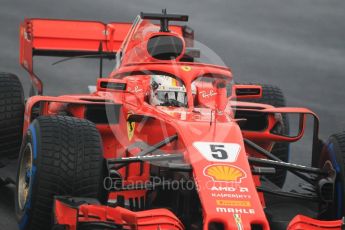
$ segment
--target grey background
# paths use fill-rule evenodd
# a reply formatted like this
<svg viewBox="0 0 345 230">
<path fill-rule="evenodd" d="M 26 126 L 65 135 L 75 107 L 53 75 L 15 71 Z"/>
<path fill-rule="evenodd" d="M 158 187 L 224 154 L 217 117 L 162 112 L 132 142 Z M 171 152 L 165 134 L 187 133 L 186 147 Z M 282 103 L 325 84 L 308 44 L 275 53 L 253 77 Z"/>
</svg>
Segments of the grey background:
<svg viewBox="0 0 345 230">
<path fill-rule="evenodd" d="M 19 44 L 18 39 L 19 24 L 26 17 L 36 17 L 97 20 L 106 22 L 115 21 L 131 21 L 140 11 L 157 12 L 164 8 L 173 13 L 190 14 L 190 25 L 196 32 L 196 39 L 206 45 L 221 57 L 226 64 L 232 68 L 236 81 L 248 81 L 263 82 L 280 86 L 283 90 L 290 106 L 305 106 L 313 110 L 321 117 L 321 137 L 326 138 L 331 134 L 345 129 L 345 0 L 339 0 L 224 0 L 190 0 L 186 1 L 134 0 L 57 0 L 0 0 L 0 70 L 20 75 L 27 93 L 29 86 L 28 75 L 22 70 L 18 63 Z M 36 62 L 36 69 L 46 85 L 46 94 L 56 94 L 68 92 L 81 92 L 86 90 L 86 86 L 93 83 L 98 71 L 95 64 L 75 61 L 57 66 L 51 66 L 52 59 Z M 13 187 L 0 188 L 0 229 L 17 229 L 13 209 Z M 309 158 L 308 143 L 294 145 L 290 161 L 302 163 L 307 162 Z M 296 182 L 289 176 L 286 188 L 289 189 Z"/>
</svg>

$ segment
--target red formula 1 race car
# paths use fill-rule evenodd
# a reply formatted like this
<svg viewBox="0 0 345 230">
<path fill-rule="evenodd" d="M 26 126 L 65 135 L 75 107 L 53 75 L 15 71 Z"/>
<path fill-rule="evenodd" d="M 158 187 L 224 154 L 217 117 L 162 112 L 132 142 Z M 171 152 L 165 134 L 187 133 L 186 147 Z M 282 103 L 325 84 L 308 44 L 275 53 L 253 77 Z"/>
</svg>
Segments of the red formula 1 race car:
<svg viewBox="0 0 345 230">
<path fill-rule="evenodd" d="M 144 230 L 159 229 L 250 230 L 343 229 L 345 179 L 345 134 L 334 134 L 325 145 L 318 137 L 318 118 L 313 112 L 305 108 L 286 108 L 284 97 L 279 88 L 267 85 L 243 84 L 234 84 L 231 71 L 226 67 L 200 63 L 196 61 L 200 53 L 193 45 L 194 31 L 187 26 L 169 25 L 171 21 L 187 21 L 189 16 L 168 14 L 164 10 L 162 14 L 141 13 L 133 23 L 114 23 L 104 24 L 99 22 L 34 19 L 24 20 L 20 30 L 20 62 L 30 75 L 34 86 L 31 97 L 26 100 L 24 112 L 22 88 L 17 78 L 10 74 L 0 74 L 0 141 L 2 159 L 14 158 L 20 150 L 16 183 L 15 208 L 21 230 L 38 230 L 135 229 Z M 117 65 L 108 78 L 98 78 L 96 90 L 89 94 L 64 95 L 56 97 L 43 95 L 42 81 L 33 73 L 33 56 L 88 57 L 115 59 Z M 307 115 L 314 118 L 314 135 L 311 167 L 289 163 L 289 143 L 299 141 L 304 134 Z M 281 190 L 287 171 L 304 181 L 304 187 L 290 191 Z M 288 114 L 298 116 L 299 128 L 295 135 L 290 132 Z"/>
</svg>

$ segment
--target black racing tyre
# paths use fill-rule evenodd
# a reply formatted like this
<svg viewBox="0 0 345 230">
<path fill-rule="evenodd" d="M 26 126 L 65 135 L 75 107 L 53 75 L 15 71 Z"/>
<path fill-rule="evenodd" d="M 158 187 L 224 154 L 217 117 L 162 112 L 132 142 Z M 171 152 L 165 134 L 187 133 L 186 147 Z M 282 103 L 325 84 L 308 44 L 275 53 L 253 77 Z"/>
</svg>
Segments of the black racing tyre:
<svg viewBox="0 0 345 230">
<path fill-rule="evenodd" d="M 332 168 L 336 171 L 336 175 L 334 199 L 333 203 L 329 204 L 328 206 L 324 206 L 320 208 L 320 212 L 322 213 L 322 217 L 326 219 L 339 219 L 345 216 L 345 132 L 337 133 L 338 134 L 331 135 L 323 149 L 320 156 L 319 167 L 322 168 L 324 167 L 326 162 L 329 162 L 332 166 Z"/>
<path fill-rule="evenodd" d="M 242 84 L 257 85 L 261 85 L 263 90 L 261 98 L 257 99 L 247 99 L 243 101 L 267 104 L 271 105 L 275 107 L 286 107 L 286 100 L 282 91 L 279 87 L 271 85 L 266 84 L 244 83 Z M 288 162 L 289 160 L 289 154 L 290 152 L 289 143 L 283 142 L 285 143 L 275 143 L 275 144 L 271 152 L 283 161 Z M 266 177 L 278 186 L 281 187 L 284 185 L 286 177 L 287 171 L 283 169 L 277 169 L 276 171 L 277 173 L 273 175 L 267 176 Z M 283 115 L 283 123 L 282 134 L 288 135 L 290 130 L 289 121 L 288 117 Z"/>
<path fill-rule="evenodd" d="M 24 95 L 22 86 L 17 76 L 9 73 L 0 73 L 0 158 L 8 157 L 12 158 L 16 158 L 19 154 L 22 138 L 22 134 L 24 114 Z"/>
<path fill-rule="evenodd" d="M 23 230 L 47 230 L 52 228 L 52 215 L 53 199 L 55 195 L 66 196 L 94 198 L 98 199 L 103 197 L 103 151 L 101 137 L 95 125 L 89 121 L 72 117 L 64 116 L 41 116 L 32 122 L 26 134 L 21 150 L 19 159 L 15 199 L 15 207 L 20 229 Z"/>
</svg>

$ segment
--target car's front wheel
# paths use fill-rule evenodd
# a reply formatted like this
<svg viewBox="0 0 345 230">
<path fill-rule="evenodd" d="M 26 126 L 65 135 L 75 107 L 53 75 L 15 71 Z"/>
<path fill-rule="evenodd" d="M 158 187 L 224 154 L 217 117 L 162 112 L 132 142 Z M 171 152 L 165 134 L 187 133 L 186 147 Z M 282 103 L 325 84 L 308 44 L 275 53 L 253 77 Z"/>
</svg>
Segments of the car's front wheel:
<svg viewBox="0 0 345 230">
<path fill-rule="evenodd" d="M 333 201 L 327 205 L 322 205 L 320 210 L 324 218 L 329 219 L 337 219 L 342 218 L 345 214 L 345 132 L 334 134 L 329 137 L 328 141 L 324 147 L 323 151 L 321 153 L 319 164 L 319 168 L 324 168 L 326 164 L 330 164 L 335 172 L 336 173 L 336 177 L 334 191 L 334 197 Z"/>
<path fill-rule="evenodd" d="M 100 134 L 94 124 L 86 120 L 64 116 L 51 116 L 49 117 L 38 117 L 30 126 L 26 134 L 20 153 L 17 178 L 17 187 L 15 197 L 15 207 L 20 229 L 23 230 L 47 230 L 52 228 L 51 218 L 52 214 L 54 196 L 59 195 L 63 195 L 81 197 L 98 198 L 102 195 L 103 175 L 103 152 Z"/>
</svg>

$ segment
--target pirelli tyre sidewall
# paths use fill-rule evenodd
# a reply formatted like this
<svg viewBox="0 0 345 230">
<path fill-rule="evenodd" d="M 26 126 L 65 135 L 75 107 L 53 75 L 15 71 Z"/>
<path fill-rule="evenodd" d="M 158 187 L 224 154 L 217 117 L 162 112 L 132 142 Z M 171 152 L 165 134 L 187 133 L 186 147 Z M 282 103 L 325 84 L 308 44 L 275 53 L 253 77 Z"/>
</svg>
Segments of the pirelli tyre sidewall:
<svg viewBox="0 0 345 230">
<path fill-rule="evenodd" d="M 102 142 L 101 137 L 95 125 L 89 121 L 72 117 L 62 116 L 54 116 L 50 117 L 39 117 L 34 121 L 30 125 L 25 136 L 21 149 L 18 166 L 15 199 L 15 210 L 20 230 L 49 230 L 52 228 L 54 195 L 93 198 L 101 200 L 104 196 L 103 180 L 104 176 L 104 163 Z M 23 193 L 26 187 L 27 191 Z"/>
<path fill-rule="evenodd" d="M 35 124 L 38 122 L 33 122 L 30 126 L 24 138 L 19 157 L 18 166 L 16 185 L 15 196 L 15 210 L 20 230 L 25 229 L 28 225 L 30 212 L 32 201 L 32 194 L 35 193 L 35 181 L 37 170 L 38 159 L 37 154 L 39 144 L 38 141 L 41 138 L 37 138 L 37 135 L 39 135 L 39 127 Z M 18 198 L 19 194 L 18 189 L 20 181 L 19 178 L 21 164 L 23 163 L 23 159 L 25 154 L 25 149 L 31 147 L 32 150 L 31 155 L 32 159 L 30 180 L 28 189 L 28 193 L 26 202 L 22 205 L 20 205 L 20 199 Z"/>
</svg>

